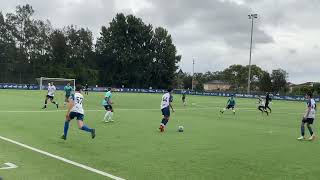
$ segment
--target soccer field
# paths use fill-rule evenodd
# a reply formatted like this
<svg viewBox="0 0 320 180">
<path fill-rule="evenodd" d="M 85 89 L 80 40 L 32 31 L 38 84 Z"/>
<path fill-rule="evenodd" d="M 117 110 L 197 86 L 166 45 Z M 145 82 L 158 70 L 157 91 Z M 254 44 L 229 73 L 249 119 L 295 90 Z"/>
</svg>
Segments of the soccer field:
<svg viewBox="0 0 320 180">
<path fill-rule="evenodd" d="M 6 167 L 5 163 L 9 162 L 15 164 L 18 168 L 8 169 L 0 169 L 0 176 L 5 180 L 86 180 L 112 179 L 87 169 L 89 168 L 125 179 L 134 180 L 199 180 L 244 179 L 271 180 L 319 179 L 320 173 L 318 165 L 320 161 L 320 144 L 318 140 L 312 142 L 295 140 L 300 134 L 300 121 L 305 108 L 305 102 L 272 101 L 273 113 L 269 116 L 263 115 L 256 110 L 256 100 L 250 99 L 237 99 L 237 112 L 234 116 L 231 111 L 227 111 L 220 117 L 219 109 L 225 106 L 227 98 L 198 96 L 187 96 L 187 106 L 183 106 L 180 95 L 174 95 L 174 106 L 177 112 L 173 113 L 165 133 L 159 133 L 158 129 L 161 118 L 160 106 L 161 94 L 141 94 L 113 93 L 115 123 L 103 123 L 104 110 L 101 104 L 103 93 L 92 93 L 84 96 L 85 116 L 85 123 L 96 129 L 97 137 L 92 140 L 89 134 L 77 129 L 76 121 L 72 121 L 67 142 L 59 138 L 63 132 L 65 109 L 63 105 L 63 92 L 57 92 L 56 98 L 60 105 L 59 111 L 51 103 L 46 110 L 41 110 L 46 92 L 42 91 L 0 90 L 0 164 L 0 168 Z M 8 141 L 2 138 L 9 139 L 85 166 L 81 168 L 71 163 L 38 152 Z M 182 133 L 176 132 L 179 125 L 183 125 L 186 130 Z M 315 132 L 318 133 L 318 124 L 315 120 Z"/>
</svg>

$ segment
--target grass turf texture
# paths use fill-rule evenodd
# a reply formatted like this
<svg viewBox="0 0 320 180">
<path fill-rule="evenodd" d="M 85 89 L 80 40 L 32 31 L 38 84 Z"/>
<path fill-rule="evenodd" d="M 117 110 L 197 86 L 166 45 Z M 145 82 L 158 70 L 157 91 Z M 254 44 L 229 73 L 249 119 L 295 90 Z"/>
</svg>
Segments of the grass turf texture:
<svg viewBox="0 0 320 180">
<path fill-rule="evenodd" d="M 296 140 L 299 135 L 301 118 L 306 105 L 302 102 L 273 101 L 273 113 L 268 117 L 256 111 L 256 100 L 250 99 L 237 99 L 238 110 L 235 116 L 228 110 L 220 117 L 219 110 L 226 104 L 227 98 L 217 97 L 187 96 L 188 106 L 183 106 L 180 95 L 174 95 L 174 106 L 176 110 L 169 122 L 165 133 L 159 133 L 157 129 L 161 119 L 161 114 L 159 108 L 161 94 L 133 94 L 117 93 L 113 94 L 115 122 L 107 124 L 102 122 L 104 110 L 101 104 L 103 93 L 90 93 L 84 100 L 86 113 L 84 122 L 97 130 L 97 137 L 93 141 L 89 134 L 77 129 L 76 121 L 72 121 L 67 141 L 61 140 L 65 114 L 63 105 L 63 92 L 58 92 L 55 96 L 61 107 L 58 112 L 53 104 L 49 104 L 47 110 L 41 110 L 46 91 L 0 90 L 0 135 L 42 150 L 109 173 L 127 179 L 157 179 L 161 180 L 172 179 L 194 180 L 209 179 L 257 179 L 261 180 L 280 179 L 319 179 L 320 173 L 318 166 L 320 145 L 319 141 L 309 142 L 305 141 L 301 142 Z M 6 170 L 0 170 L 0 175 L 4 180 L 37 179 L 45 180 L 78 179 L 109 179 L 102 176 L 26 149 L 16 145 L 0 140 L 0 168 L 4 162 L 10 162 L 20 166 L 16 169 Z M 183 125 L 185 131 L 181 133 L 177 132 L 178 125 Z M 317 120 L 314 127 L 317 134 L 318 125 Z"/>
</svg>

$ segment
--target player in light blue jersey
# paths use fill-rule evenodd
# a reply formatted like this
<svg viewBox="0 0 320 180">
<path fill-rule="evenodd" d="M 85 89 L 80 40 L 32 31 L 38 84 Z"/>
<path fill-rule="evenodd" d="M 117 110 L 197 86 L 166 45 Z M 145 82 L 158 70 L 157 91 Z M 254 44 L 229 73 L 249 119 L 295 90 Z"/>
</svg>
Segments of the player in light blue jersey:
<svg viewBox="0 0 320 180">
<path fill-rule="evenodd" d="M 64 104 L 65 106 L 67 102 L 68 104 L 69 98 L 71 96 L 73 89 L 70 85 L 70 83 L 69 83 L 64 87 L 65 95 L 65 100 Z"/>
<path fill-rule="evenodd" d="M 112 120 L 113 114 L 113 108 L 112 106 L 113 102 L 111 100 L 112 96 L 112 92 L 111 88 L 108 88 L 107 92 L 105 93 L 104 100 L 103 98 L 102 104 L 104 107 L 106 111 L 104 118 L 104 122 L 108 123 L 109 122 L 114 122 L 113 118 Z"/>
<path fill-rule="evenodd" d="M 221 110 L 220 111 L 221 115 L 222 114 L 228 109 L 232 109 L 234 115 L 236 111 L 235 110 L 236 100 L 235 102 L 234 95 L 230 95 L 232 96 L 229 98 L 227 102 L 227 106 Z"/>
<path fill-rule="evenodd" d="M 96 136 L 95 129 L 92 129 L 85 125 L 83 121 L 84 119 L 83 99 L 84 99 L 82 94 L 81 93 L 81 86 L 77 86 L 74 95 L 73 93 L 69 99 L 69 101 L 67 107 L 68 108 L 67 111 L 66 118 L 64 126 L 64 133 L 61 138 L 65 140 L 67 139 L 67 135 L 70 121 L 75 118 L 77 119 L 78 127 L 81 130 L 91 133 L 91 136 L 93 140 Z"/>
</svg>

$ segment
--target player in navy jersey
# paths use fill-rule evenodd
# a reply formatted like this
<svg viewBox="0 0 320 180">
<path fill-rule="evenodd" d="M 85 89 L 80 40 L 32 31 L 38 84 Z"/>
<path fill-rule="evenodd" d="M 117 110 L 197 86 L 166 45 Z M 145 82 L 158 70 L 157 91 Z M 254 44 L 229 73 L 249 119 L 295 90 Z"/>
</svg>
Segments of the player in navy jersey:
<svg viewBox="0 0 320 180">
<path fill-rule="evenodd" d="M 270 93 L 267 93 L 265 99 L 265 110 L 267 110 L 267 108 L 270 112 L 271 114 L 272 110 L 269 105 L 272 100 Z"/>
<path fill-rule="evenodd" d="M 184 106 L 186 106 L 186 91 L 182 91 L 182 101 Z"/>
</svg>

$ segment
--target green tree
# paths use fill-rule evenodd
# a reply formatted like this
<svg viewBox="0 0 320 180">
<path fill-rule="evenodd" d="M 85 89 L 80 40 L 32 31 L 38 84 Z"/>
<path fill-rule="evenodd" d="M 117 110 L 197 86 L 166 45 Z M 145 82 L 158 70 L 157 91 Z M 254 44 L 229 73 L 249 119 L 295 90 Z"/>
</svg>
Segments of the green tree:
<svg viewBox="0 0 320 180">
<path fill-rule="evenodd" d="M 154 32 L 152 26 L 144 24 L 142 20 L 132 15 L 117 14 L 115 18 L 111 22 L 109 27 L 107 29 L 104 25 L 101 30 L 101 36 L 97 41 L 96 47 L 97 57 L 97 63 L 101 70 L 100 73 L 100 77 L 101 83 L 107 83 L 119 86 L 124 85 L 127 87 L 147 87 L 151 86 L 155 88 L 165 88 L 174 84 L 174 76 L 177 69 L 176 63 L 180 61 L 180 56 L 176 56 L 176 49 L 172 42 L 171 37 L 165 29 L 161 28 L 156 28 Z"/>
<path fill-rule="evenodd" d="M 177 55 L 177 51 L 172 41 L 171 35 L 169 35 L 167 31 L 163 28 L 159 27 L 160 28 L 156 28 L 152 39 L 153 51 L 154 56 L 152 64 L 152 83 L 155 87 L 160 88 L 165 88 L 173 84 L 174 75 L 178 67 L 177 64 L 181 59 L 181 58 L 182 57 Z"/>
<path fill-rule="evenodd" d="M 96 84 L 98 81 L 98 71 L 94 69 L 95 65 L 95 58 L 93 50 L 93 39 L 92 32 L 88 29 L 82 28 L 78 29 L 72 25 L 64 28 L 65 43 L 61 43 L 64 48 L 66 43 L 66 49 L 62 49 L 67 56 L 63 57 L 66 58 L 65 62 L 65 66 L 69 71 L 73 71 L 73 69 L 77 69 L 73 73 L 75 74 L 66 74 L 65 78 L 66 77 L 72 78 L 77 77 L 77 82 L 84 84 L 88 83 L 89 84 Z"/>
<path fill-rule="evenodd" d="M 261 78 L 259 82 L 259 87 L 260 91 L 267 92 L 271 92 L 272 90 L 272 84 L 270 74 L 267 72 L 263 72 Z"/>
<path fill-rule="evenodd" d="M 275 69 L 277 70 L 273 70 L 271 76 L 273 91 L 278 93 L 279 92 L 287 92 L 288 89 L 287 84 L 287 80 L 288 74 L 285 70 L 281 69 Z"/>
<path fill-rule="evenodd" d="M 16 56 L 16 51 L 14 38 L 9 30 L 8 25 L 2 13 L 0 11 L 0 82 L 4 82 L 11 77 L 11 73 L 13 72 L 15 67 L 12 64 L 14 63 Z"/>
<path fill-rule="evenodd" d="M 236 65 L 231 65 L 222 72 L 222 78 L 218 79 L 221 80 L 223 80 L 233 85 L 233 88 L 237 90 L 239 89 L 242 90 L 246 89 L 248 80 L 248 74 L 249 68 L 248 66 Z M 263 72 L 263 70 L 259 67 L 255 65 L 252 65 L 251 68 L 251 89 L 256 90 L 257 90 L 258 86 L 259 86 L 259 82 L 262 76 Z"/>
<path fill-rule="evenodd" d="M 319 96 L 320 94 L 320 83 L 316 83 L 314 84 L 313 85 L 313 91 L 316 92 Z"/>
</svg>

